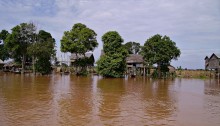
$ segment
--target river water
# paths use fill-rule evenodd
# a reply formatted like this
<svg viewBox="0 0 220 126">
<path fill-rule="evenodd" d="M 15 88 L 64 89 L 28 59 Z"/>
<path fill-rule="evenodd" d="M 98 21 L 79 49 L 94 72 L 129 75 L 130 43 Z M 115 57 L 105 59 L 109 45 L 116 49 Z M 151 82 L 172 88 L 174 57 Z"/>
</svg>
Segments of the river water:
<svg viewBox="0 0 220 126">
<path fill-rule="evenodd" d="M 62 76 L 58 74 L 47 76 L 43 76 L 21 75 L 0 73 L 0 126 L 73 126 L 77 125 L 88 126 L 116 126 L 120 125 L 135 126 L 151 125 L 158 126 L 164 125 L 179 126 L 220 126 L 220 84 L 218 80 L 182 79 L 178 78 L 174 79 L 159 80 L 155 80 L 147 78 L 128 78 L 110 79 L 102 78 L 97 76 L 81 77 L 66 75 Z"/>
</svg>

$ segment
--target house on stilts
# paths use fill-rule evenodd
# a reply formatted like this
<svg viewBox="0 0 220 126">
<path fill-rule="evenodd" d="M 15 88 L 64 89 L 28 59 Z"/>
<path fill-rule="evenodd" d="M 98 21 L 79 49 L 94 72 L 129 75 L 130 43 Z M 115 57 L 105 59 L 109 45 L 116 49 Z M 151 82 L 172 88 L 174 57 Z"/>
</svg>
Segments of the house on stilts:
<svg viewBox="0 0 220 126">
<path fill-rule="evenodd" d="M 220 54 L 216 54 L 214 52 L 210 57 L 206 56 L 204 60 L 205 60 L 205 69 L 208 70 L 215 70 L 216 75 L 219 77 L 220 75 L 219 76 L 220 70 Z"/>
<path fill-rule="evenodd" d="M 126 58 L 127 70 L 126 74 L 130 76 L 143 75 L 145 75 L 145 69 L 143 56 L 142 56 L 138 54 L 128 54 L 130 55 Z"/>
</svg>

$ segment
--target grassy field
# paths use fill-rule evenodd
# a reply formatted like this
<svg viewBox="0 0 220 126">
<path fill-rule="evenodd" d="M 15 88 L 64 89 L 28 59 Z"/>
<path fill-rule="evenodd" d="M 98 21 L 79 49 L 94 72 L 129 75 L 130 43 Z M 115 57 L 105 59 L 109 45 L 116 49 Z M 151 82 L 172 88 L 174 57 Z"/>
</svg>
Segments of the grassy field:
<svg viewBox="0 0 220 126">
<path fill-rule="evenodd" d="M 199 78 L 203 79 L 208 78 L 214 78 L 215 76 L 215 71 L 201 70 L 177 70 L 176 73 L 177 77 L 190 78 Z"/>
</svg>

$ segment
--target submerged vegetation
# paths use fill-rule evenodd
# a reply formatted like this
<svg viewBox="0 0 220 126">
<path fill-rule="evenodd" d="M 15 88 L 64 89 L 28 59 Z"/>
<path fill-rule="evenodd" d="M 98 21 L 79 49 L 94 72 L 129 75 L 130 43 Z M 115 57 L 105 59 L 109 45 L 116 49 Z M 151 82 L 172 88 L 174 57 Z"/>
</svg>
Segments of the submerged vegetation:
<svg viewBox="0 0 220 126">
<path fill-rule="evenodd" d="M 123 40 L 119 33 L 115 31 L 109 31 L 102 36 L 103 46 L 104 56 L 103 54 L 97 62 L 97 72 L 101 75 L 105 77 L 123 77 L 126 69 L 126 58 L 128 53 L 126 49 L 122 46 Z"/>
</svg>

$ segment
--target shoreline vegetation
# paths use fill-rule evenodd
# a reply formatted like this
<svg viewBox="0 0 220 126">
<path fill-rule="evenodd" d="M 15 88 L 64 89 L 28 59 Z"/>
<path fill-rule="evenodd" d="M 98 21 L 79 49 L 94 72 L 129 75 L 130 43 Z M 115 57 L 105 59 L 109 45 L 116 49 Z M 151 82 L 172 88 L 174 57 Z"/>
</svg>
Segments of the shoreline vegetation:
<svg viewBox="0 0 220 126">
<path fill-rule="evenodd" d="M 175 70 L 173 76 L 168 72 L 167 71 L 167 76 L 163 78 L 176 78 L 174 77 L 181 78 L 192 78 L 203 79 L 216 78 L 216 71 L 211 70 L 195 69 L 189 69 L 187 70 L 184 69 L 180 70 Z M 89 75 L 96 75 L 100 76 L 97 72 L 95 67 L 93 67 L 87 70 Z M 156 78 L 152 76 L 154 75 L 153 74 L 155 70 L 156 69 L 152 69 L 151 68 L 150 73 L 149 73 L 144 76 L 145 75 L 138 75 L 135 77 L 147 77 Z M 63 68 L 63 71 L 69 70 L 69 73 L 72 75 L 76 74 L 75 73 L 75 68 L 73 67 L 65 67 L 67 68 Z M 63 74 L 60 71 L 61 67 L 57 67 L 57 68 L 53 70 L 55 71 L 53 72 L 58 73 Z M 123 76 L 127 76 L 132 78 L 132 77 L 126 74 Z"/>
<path fill-rule="evenodd" d="M 50 33 L 43 30 L 38 29 L 34 23 L 21 23 L 11 29 L 11 33 L 5 30 L 0 31 L 0 59 L 4 61 L 8 59 L 14 59 L 11 64 L 4 65 L 4 72 L 13 72 L 19 74 L 23 74 L 29 70 L 28 73 L 45 75 L 50 74 L 55 71 L 59 72 L 62 74 L 73 74 L 81 76 L 85 76 L 91 73 L 94 74 L 100 75 L 107 78 L 119 78 L 124 77 L 127 75 L 132 77 L 139 76 L 147 76 L 155 78 L 181 77 L 188 78 L 211 78 L 215 76 L 214 71 L 200 70 L 183 70 L 181 67 L 176 69 L 170 64 L 172 60 L 177 60 L 180 56 L 181 52 L 174 41 L 171 40 L 169 36 L 157 34 L 147 39 L 142 46 L 139 42 L 124 42 L 124 40 L 117 31 L 109 31 L 104 34 L 101 39 L 103 43 L 102 53 L 100 57 L 96 62 L 97 66 L 94 66 L 95 61 L 93 55 L 90 57 L 85 56 L 89 52 L 93 52 L 95 48 L 97 48 L 99 44 L 96 39 L 97 35 L 95 31 L 87 27 L 85 24 L 79 23 L 74 24 L 72 28 L 68 31 L 64 31 L 62 39 L 60 41 L 60 48 L 62 53 L 72 53 L 70 54 L 76 58 L 71 60 L 70 65 L 65 64 L 61 61 L 58 61 L 56 55 L 56 45 L 55 40 Z M 131 55 L 133 56 L 127 61 Z"/>
<path fill-rule="evenodd" d="M 217 78 L 216 75 L 216 71 L 210 70 L 177 70 L 176 72 L 176 76 L 182 78 L 193 78 L 204 79 Z"/>
<path fill-rule="evenodd" d="M 169 74 L 167 74 L 168 76 L 163 78 L 163 79 L 172 78 L 184 78 L 201 79 L 217 79 L 217 75 L 215 71 L 211 70 L 199 70 L 190 69 L 186 70 L 176 70 L 174 74 L 174 76 L 169 76 Z M 47 74 L 47 75 L 51 75 L 52 73 L 61 74 L 59 75 L 63 75 L 78 76 L 75 73 L 74 67 L 65 68 L 64 70 L 66 69 L 70 69 L 70 70 L 66 75 L 65 73 L 60 71 L 60 67 L 58 67 L 54 69 L 51 74 Z M 97 73 L 95 69 L 95 68 L 92 68 L 88 70 L 88 74 L 86 74 L 86 76 L 93 75 L 102 76 L 98 74 Z M 156 78 L 152 76 L 154 70 L 152 68 L 150 73 L 151 74 L 149 74 L 145 76 L 135 76 L 139 78 L 139 77 L 143 77 Z M 33 74 L 32 70 L 28 70 L 24 72 L 26 73 L 24 74 Z M 0 70 L 0 73 L 12 73 L 16 74 L 18 73 L 10 72 L 3 72 L 3 70 Z M 34 75 L 38 75 L 42 76 L 42 74 L 38 73 Z M 125 74 L 125 76 L 132 78 L 134 77 L 129 76 Z"/>
</svg>

